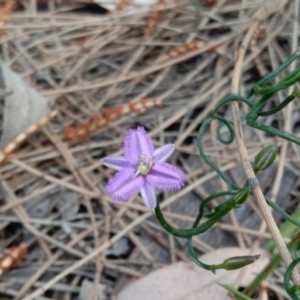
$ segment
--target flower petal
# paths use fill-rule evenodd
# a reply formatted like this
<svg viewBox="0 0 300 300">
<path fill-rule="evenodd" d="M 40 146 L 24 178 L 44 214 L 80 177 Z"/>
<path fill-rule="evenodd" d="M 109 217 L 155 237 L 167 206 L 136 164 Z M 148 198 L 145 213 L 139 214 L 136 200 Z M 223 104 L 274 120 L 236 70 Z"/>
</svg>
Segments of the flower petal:
<svg viewBox="0 0 300 300">
<path fill-rule="evenodd" d="M 186 177 L 186 175 L 180 170 L 176 167 L 170 164 L 163 162 L 158 162 L 160 163 L 156 163 L 149 173 L 145 176 L 147 184 L 149 184 L 154 187 L 163 190 L 178 190 L 184 185 L 184 181 Z"/>
<path fill-rule="evenodd" d="M 150 209 L 152 210 L 155 209 L 157 202 L 157 200 L 155 190 L 151 185 L 147 184 L 145 184 L 140 190 L 141 195 L 145 205 Z"/>
<path fill-rule="evenodd" d="M 154 147 L 153 142 L 143 127 L 139 127 L 136 129 L 130 129 L 127 134 L 124 141 L 124 150 L 126 159 L 127 159 L 133 164 L 137 164 L 139 159 L 139 156 L 143 154 L 148 156 L 152 156 L 154 152 Z"/>
<path fill-rule="evenodd" d="M 141 176 L 134 176 L 135 169 L 131 168 L 125 168 L 120 171 L 112 178 L 109 181 L 105 189 L 105 190 L 109 195 L 110 193 L 111 198 L 116 201 L 125 201 L 132 197 L 136 195 L 143 186 L 145 182 L 144 178 Z"/>
<path fill-rule="evenodd" d="M 102 164 L 107 167 L 117 170 L 120 170 L 127 167 L 130 167 L 131 165 L 125 157 L 117 156 L 109 156 L 102 159 L 101 160 Z"/>
<path fill-rule="evenodd" d="M 163 162 L 169 158 L 171 156 L 175 149 L 175 145 L 173 144 L 167 144 L 163 146 L 158 148 L 154 151 L 154 157 L 153 155 L 154 161 L 155 162 Z"/>
</svg>

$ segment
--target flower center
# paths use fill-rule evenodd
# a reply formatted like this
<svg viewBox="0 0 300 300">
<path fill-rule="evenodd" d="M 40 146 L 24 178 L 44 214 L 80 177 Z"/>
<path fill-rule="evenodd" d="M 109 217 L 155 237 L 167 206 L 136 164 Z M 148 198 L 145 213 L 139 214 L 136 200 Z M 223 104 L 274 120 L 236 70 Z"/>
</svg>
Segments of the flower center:
<svg viewBox="0 0 300 300">
<path fill-rule="evenodd" d="M 148 174 L 154 165 L 153 158 L 144 154 L 142 154 L 141 156 L 140 154 L 139 160 L 137 166 L 137 174 L 145 175 Z"/>
</svg>

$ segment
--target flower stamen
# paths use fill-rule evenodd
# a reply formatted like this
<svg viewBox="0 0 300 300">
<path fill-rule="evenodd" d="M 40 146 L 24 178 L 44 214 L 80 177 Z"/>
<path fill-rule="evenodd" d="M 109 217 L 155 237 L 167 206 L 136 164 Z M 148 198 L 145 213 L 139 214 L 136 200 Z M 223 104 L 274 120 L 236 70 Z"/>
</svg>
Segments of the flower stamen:
<svg viewBox="0 0 300 300">
<path fill-rule="evenodd" d="M 136 174 L 147 175 L 150 171 L 154 165 L 153 158 L 144 154 L 143 154 L 141 155 L 140 155 L 138 164 L 137 165 L 137 170 Z"/>
</svg>

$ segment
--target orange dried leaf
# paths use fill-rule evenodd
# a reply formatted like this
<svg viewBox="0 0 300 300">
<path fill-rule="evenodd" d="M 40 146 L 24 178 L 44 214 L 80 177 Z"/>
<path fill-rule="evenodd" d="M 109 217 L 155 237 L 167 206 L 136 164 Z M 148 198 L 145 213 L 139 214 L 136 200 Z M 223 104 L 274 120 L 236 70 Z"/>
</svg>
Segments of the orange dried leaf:
<svg viewBox="0 0 300 300">
<path fill-rule="evenodd" d="M 136 101 L 130 101 L 128 104 L 116 106 L 115 108 L 104 109 L 103 115 L 94 115 L 90 121 L 80 124 L 74 127 L 65 128 L 62 135 L 62 139 L 66 141 L 73 142 L 83 142 L 93 133 L 98 129 L 104 126 L 108 123 L 129 112 L 136 114 L 140 114 L 152 107 L 162 107 L 162 102 L 159 98 L 147 99 L 143 97 Z"/>
<path fill-rule="evenodd" d="M 26 245 L 23 243 L 18 246 L 14 246 L 10 248 L 8 253 L 4 254 L 0 259 L 0 276 L 4 273 L 9 271 L 12 268 L 16 266 L 21 262 L 23 258 L 27 253 L 28 250 Z"/>
<path fill-rule="evenodd" d="M 161 62 L 169 59 L 173 59 L 184 55 L 190 52 L 192 52 L 198 49 L 200 49 L 207 46 L 208 42 L 204 41 L 201 41 L 197 42 L 188 42 L 184 43 L 181 45 L 171 49 L 167 54 L 160 57 L 157 61 L 157 62 Z M 207 52 L 214 52 L 217 50 L 217 46 L 211 46 L 210 48 L 205 51 Z"/>
<path fill-rule="evenodd" d="M 5 0 L 3 5 L 0 9 L 0 22 L 2 22 L 5 24 L 9 23 L 11 19 L 11 15 L 13 11 L 14 10 L 16 9 L 18 5 L 16 0 Z M 6 31 L 4 29 L 0 29 L 0 34 L 2 34 Z"/>
<path fill-rule="evenodd" d="M 147 26 L 144 27 L 143 31 L 145 36 L 147 37 L 153 34 L 155 26 L 160 22 L 163 16 L 163 12 L 162 10 L 158 10 L 149 15 L 147 22 Z M 168 4 L 167 3 L 167 0 L 159 0 L 159 4 L 164 5 Z"/>
<path fill-rule="evenodd" d="M 118 11 L 124 10 L 130 3 L 132 1 L 128 0 L 119 0 L 119 1 L 116 6 L 115 10 Z"/>
</svg>

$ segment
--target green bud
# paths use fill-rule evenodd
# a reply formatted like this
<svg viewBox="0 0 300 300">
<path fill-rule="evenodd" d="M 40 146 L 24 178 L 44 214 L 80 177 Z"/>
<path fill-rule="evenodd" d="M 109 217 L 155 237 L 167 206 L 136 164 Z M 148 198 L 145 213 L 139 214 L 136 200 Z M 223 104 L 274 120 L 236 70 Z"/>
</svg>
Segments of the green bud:
<svg viewBox="0 0 300 300">
<path fill-rule="evenodd" d="M 250 193 L 250 186 L 249 188 L 248 186 L 241 189 L 234 195 L 233 200 L 235 201 L 234 208 L 239 208 L 241 204 L 243 204 L 247 199 Z"/>
<path fill-rule="evenodd" d="M 278 153 L 278 145 L 276 144 L 272 144 L 270 145 L 265 147 L 259 152 L 255 158 L 254 163 L 254 170 L 255 174 L 262 170 L 263 170 L 269 167 L 274 161 Z"/>
<path fill-rule="evenodd" d="M 205 217 L 208 218 L 212 217 L 213 215 L 219 211 L 221 211 L 221 210 L 225 208 L 223 207 L 227 207 L 228 203 L 232 201 L 230 199 L 212 209 L 210 214 L 206 214 Z"/>
<path fill-rule="evenodd" d="M 260 95 L 262 94 L 262 90 L 264 89 L 257 84 L 256 83 L 253 87 L 253 92 L 254 90 L 255 94 Z"/>
<path fill-rule="evenodd" d="M 293 90 L 292 96 L 296 98 L 300 97 L 300 90 L 295 90 L 294 92 Z"/>
<path fill-rule="evenodd" d="M 283 89 L 283 87 L 278 84 L 276 85 L 262 86 L 257 85 L 259 84 L 255 84 L 253 87 L 253 91 L 258 95 L 264 95 L 271 94 L 275 92 L 279 89 Z"/>
<path fill-rule="evenodd" d="M 225 260 L 224 261 L 222 264 L 214 265 L 211 266 L 211 270 L 215 275 L 215 271 L 219 269 L 224 269 L 229 271 L 230 270 L 234 270 L 239 269 L 256 261 L 256 260 L 260 258 L 260 255 L 256 255 L 254 256 L 238 256 L 229 258 Z"/>
</svg>

